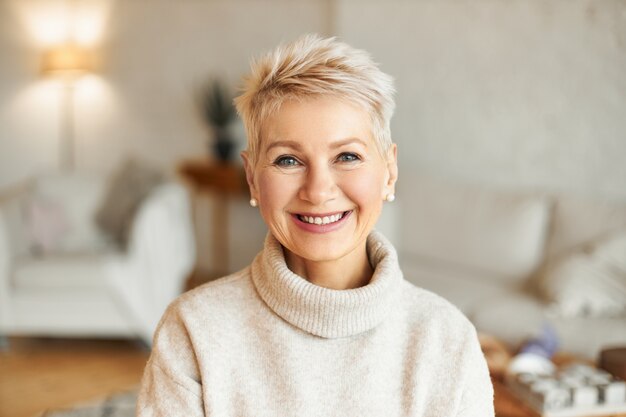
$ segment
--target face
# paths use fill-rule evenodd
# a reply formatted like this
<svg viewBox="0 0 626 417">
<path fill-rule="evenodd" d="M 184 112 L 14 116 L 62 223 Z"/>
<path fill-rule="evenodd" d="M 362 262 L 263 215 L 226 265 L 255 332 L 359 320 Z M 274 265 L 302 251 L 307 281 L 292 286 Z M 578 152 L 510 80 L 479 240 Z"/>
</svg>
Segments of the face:
<svg viewBox="0 0 626 417">
<path fill-rule="evenodd" d="M 381 155 L 372 134 L 371 122 L 368 113 L 358 107 L 334 98 L 316 98 L 303 101 L 287 101 L 263 126 L 258 160 L 253 166 L 246 153 L 242 154 L 252 197 L 258 200 L 260 212 L 271 232 L 291 255 L 308 261 L 325 262 L 340 259 L 365 249 L 366 239 L 380 215 L 385 196 L 393 192 L 397 176 L 396 149 L 394 144 L 386 155 Z"/>
</svg>

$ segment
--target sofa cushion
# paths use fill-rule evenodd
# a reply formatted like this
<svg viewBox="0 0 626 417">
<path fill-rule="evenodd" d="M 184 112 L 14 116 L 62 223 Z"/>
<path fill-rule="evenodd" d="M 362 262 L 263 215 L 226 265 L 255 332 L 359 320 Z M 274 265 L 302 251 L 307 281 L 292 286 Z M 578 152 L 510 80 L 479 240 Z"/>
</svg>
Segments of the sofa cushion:
<svg viewBox="0 0 626 417">
<path fill-rule="evenodd" d="M 32 196 L 25 206 L 26 229 L 28 229 L 28 239 L 31 245 L 31 252 L 38 254 L 43 254 L 63 251 L 62 243 L 69 230 L 69 226 L 68 219 L 63 206 L 59 202 L 45 198 Z"/>
<path fill-rule="evenodd" d="M 611 318 L 605 317 L 600 318 L 594 317 L 586 317 L 568 318 L 554 317 L 551 321 L 557 330 L 561 342 L 562 350 L 576 354 L 588 359 L 597 360 L 600 352 L 604 348 L 626 345 L 626 319 L 615 317 Z"/>
<path fill-rule="evenodd" d="M 123 249 L 126 249 L 135 215 L 142 202 L 156 186 L 162 183 L 165 178 L 161 171 L 143 162 L 133 159 L 127 159 L 113 173 L 108 183 L 107 191 L 103 196 L 96 213 L 96 221 L 101 230 L 106 234 Z"/>
<path fill-rule="evenodd" d="M 626 274 L 626 227 L 621 232 L 607 238 L 595 245 L 593 256 L 600 261 L 608 265 L 613 269 L 622 273 L 623 275 Z"/>
<path fill-rule="evenodd" d="M 626 232 L 599 242 L 588 250 L 578 250 L 567 256 L 563 256 L 553 260 L 545 266 L 537 278 L 537 283 L 540 294 L 551 303 L 551 308 L 558 314 L 564 317 L 587 316 L 624 316 L 626 312 Z"/>
<path fill-rule="evenodd" d="M 99 178 L 82 173 L 68 173 L 57 172 L 38 176 L 33 192 L 26 202 L 27 206 L 31 204 L 44 202 L 49 206 L 56 206 L 61 213 L 66 223 L 65 233 L 58 237 L 58 241 L 54 245 L 54 249 L 59 252 L 83 252 L 88 251 L 97 252 L 107 247 L 107 240 L 97 228 L 93 218 L 96 207 L 102 193 L 103 184 Z M 37 241 L 30 241 L 30 247 L 37 246 Z M 24 214 L 29 214 L 27 209 Z"/>
<path fill-rule="evenodd" d="M 536 335 L 540 332 L 547 320 L 547 311 L 543 302 L 520 290 L 511 290 L 477 306 L 468 318 L 472 321 L 478 330 L 495 336 L 509 345 L 513 349 L 519 348 L 522 342 L 528 338 Z"/>
<path fill-rule="evenodd" d="M 487 302 L 508 291 L 507 286 L 502 284 L 500 279 L 489 272 L 462 268 L 452 264 L 447 264 L 443 262 L 414 255 L 405 256 L 400 252 L 400 263 L 405 279 L 417 286 L 433 292 L 451 302 L 465 314 L 470 316 L 475 307 Z"/>
<path fill-rule="evenodd" d="M 626 321 L 622 318 L 604 318 L 586 317 L 566 318 L 554 316 L 546 305 L 536 298 L 522 291 L 511 291 L 480 305 L 469 317 L 479 331 L 491 334 L 508 344 L 513 349 L 517 349 L 524 341 L 540 332 L 545 323 L 552 325 L 556 330 L 559 340 L 559 350 L 579 355 L 584 358 L 595 360 L 600 350 L 605 347 L 626 344 Z"/>
<path fill-rule="evenodd" d="M 38 257 L 26 256 L 17 258 L 12 269 L 12 284 L 16 290 L 45 291 L 55 289 L 66 290 L 72 288 L 84 288 L 105 287 L 111 284 L 108 281 L 110 274 L 108 268 L 120 259 L 121 255 L 115 252 L 97 254 L 90 253 L 80 254 L 61 254 Z"/>
<path fill-rule="evenodd" d="M 555 195 L 553 213 L 549 235 L 547 240 L 546 253 L 549 258 L 555 258 L 571 252 L 626 228 L 626 203 L 621 203 L 604 200 L 565 195 Z"/>
<path fill-rule="evenodd" d="M 401 249 L 410 253 L 436 259 L 452 264 L 486 271 L 511 281 L 522 281 L 541 263 L 550 212 L 550 200 L 541 196 L 496 191 L 474 186 L 455 185 L 423 176 L 410 180 L 410 189 L 401 192 L 402 216 Z"/>
</svg>

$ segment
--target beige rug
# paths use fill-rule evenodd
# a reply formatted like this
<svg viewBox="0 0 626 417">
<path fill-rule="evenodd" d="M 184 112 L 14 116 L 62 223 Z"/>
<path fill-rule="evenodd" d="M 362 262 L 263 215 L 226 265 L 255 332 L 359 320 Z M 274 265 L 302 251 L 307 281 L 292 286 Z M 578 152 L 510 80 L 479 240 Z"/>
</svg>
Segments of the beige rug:
<svg viewBox="0 0 626 417">
<path fill-rule="evenodd" d="M 77 405 L 74 407 L 66 409 L 50 411 L 44 413 L 39 417 L 134 417 L 135 413 L 135 408 L 137 397 L 137 390 L 127 391 L 128 392 L 117 393 L 98 401 Z"/>
</svg>

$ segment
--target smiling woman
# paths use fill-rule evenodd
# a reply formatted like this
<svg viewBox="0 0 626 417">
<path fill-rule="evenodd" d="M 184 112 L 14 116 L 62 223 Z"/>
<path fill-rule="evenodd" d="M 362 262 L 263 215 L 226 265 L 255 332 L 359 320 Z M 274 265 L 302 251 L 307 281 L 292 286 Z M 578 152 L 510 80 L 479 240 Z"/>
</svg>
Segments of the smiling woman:
<svg viewBox="0 0 626 417">
<path fill-rule="evenodd" d="M 320 286 L 342 290 L 366 285 L 372 274 L 365 247 L 367 237 L 373 228 L 380 214 L 384 197 L 392 193 L 397 176 L 395 145 L 390 146 L 385 156 L 378 151 L 368 114 L 357 106 L 329 97 L 319 97 L 301 101 L 291 100 L 283 103 L 280 109 L 266 120 L 260 151 L 254 164 L 247 153 L 243 154 L 252 196 L 258 201 L 261 213 L 272 234 L 283 246 L 287 265 L 291 271 Z"/>
<path fill-rule="evenodd" d="M 309 35 L 279 48 L 255 62 L 242 94 L 235 100 L 248 134 L 248 148 L 242 154 L 251 195 L 251 205 L 258 208 L 269 229 L 264 248 L 248 268 L 184 294 L 168 308 L 155 335 L 153 352 L 145 371 L 137 412 L 141 416 L 493 416 L 493 390 L 473 325 L 446 301 L 403 280 L 394 247 L 380 234 L 373 230 L 385 203 L 393 201 L 397 173 L 397 147 L 391 140 L 389 122 L 394 108 L 392 79 L 375 66 L 368 54 L 335 40 Z"/>
</svg>

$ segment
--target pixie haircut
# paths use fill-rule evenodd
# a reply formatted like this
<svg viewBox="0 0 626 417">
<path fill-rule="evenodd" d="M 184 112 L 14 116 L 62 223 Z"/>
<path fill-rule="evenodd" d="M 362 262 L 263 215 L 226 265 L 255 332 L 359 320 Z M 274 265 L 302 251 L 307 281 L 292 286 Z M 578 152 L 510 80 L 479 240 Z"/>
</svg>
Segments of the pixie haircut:
<svg viewBox="0 0 626 417">
<path fill-rule="evenodd" d="M 281 45 L 274 50 L 258 59 L 252 61 L 250 74 L 245 78 L 241 94 L 234 101 L 238 112 L 243 121 L 247 133 L 248 143 L 248 152 L 251 160 L 255 165 L 258 160 L 261 141 L 261 133 L 264 121 L 278 110 L 285 100 L 303 100 L 322 96 L 327 97 L 334 97 L 357 105 L 369 114 L 372 124 L 372 133 L 379 151 L 384 155 L 391 145 L 390 122 L 395 106 L 393 95 L 395 91 L 392 77 L 381 71 L 367 52 L 354 48 L 333 38 L 322 38 L 314 34 L 307 34 L 290 43 Z"/>
</svg>

